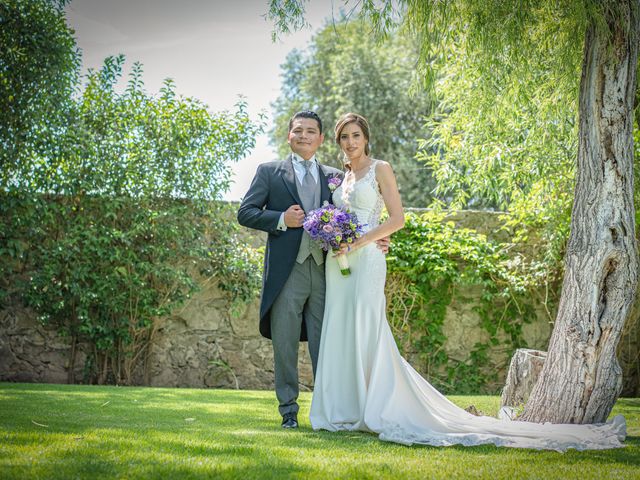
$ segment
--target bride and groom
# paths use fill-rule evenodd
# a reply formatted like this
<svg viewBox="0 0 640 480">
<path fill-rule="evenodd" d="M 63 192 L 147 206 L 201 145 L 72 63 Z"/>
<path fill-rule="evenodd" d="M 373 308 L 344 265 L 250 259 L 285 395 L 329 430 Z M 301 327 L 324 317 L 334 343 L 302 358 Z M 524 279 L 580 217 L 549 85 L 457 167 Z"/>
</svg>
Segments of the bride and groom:
<svg viewBox="0 0 640 480">
<path fill-rule="evenodd" d="M 324 139 L 321 119 L 312 111 L 295 113 L 289 123 L 288 142 L 293 153 L 285 160 L 261 164 L 238 211 L 239 224 L 268 232 L 260 313 L 260 333 L 273 341 L 275 389 L 284 428 L 296 428 L 298 408 L 298 342 L 308 340 L 315 380 L 310 416 L 312 428 L 332 431 L 357 430 L 377 433 L 381 439 L 404 444 L 423 444 L 436 446 L 493 444 L 501 446 L 558 450 L 575 449 L 602 449 L 621 447 L 625 436 L 624 418 L 617 416 L 612 423 L 600 425 L 567 425 L 539 424 L 474 416 L 450 402 L 417 373 L 400 355 L 386 319 L 384 289 L 386 274 L 385 254 L 389 236 L 404 225 L 403 206 L 390 163 L 370 158 L 368 121 L 359 114 L 344 114 L 335 125 L 335 139 L 345 155 L 345 172 L 318 163 L 315 154 Z M 364 226 L 364 233 L 356 242 L 334 254 L 325 255 L 301 227 L 306 214 L 326 201 L 354 212 Z M 347 255 L 352 274 L 343 277 L 337 260 L 338 255 Z M 379 223 L 383 207 L 388 211 L 386 221 Z"/>
</svg>

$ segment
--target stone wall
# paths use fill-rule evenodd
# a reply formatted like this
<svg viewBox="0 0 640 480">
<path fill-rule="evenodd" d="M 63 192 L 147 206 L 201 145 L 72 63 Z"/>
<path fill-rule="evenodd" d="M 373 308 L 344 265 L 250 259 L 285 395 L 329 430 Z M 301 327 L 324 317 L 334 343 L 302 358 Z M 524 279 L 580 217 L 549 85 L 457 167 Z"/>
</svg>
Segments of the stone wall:
<svg viewBox="0 0 640 480">
<path fill-rule="evenodd" d="M 157 323 L 148 360 L 146 377 L 138 371 L 133 383 L 170 387 L 217 387 L 251 389 L 271 389 L 273 385 L 273 355 L 270 341 L 261 337 L 258 331 L 258 319 L 259 299 L 254 300 L 238 317 L 231 314 L 223 294 L 213 286 L 200 291 L 179 311 Z M 62 383 L 68 383 L 70 339 L 58 336 L 54 329 L 41 325 L 32 310 L 17 306 L 0 311 L 0 381 Z M 312 385 L 311 366 L 305 343 L 300 346 L 300 388 L 308 390 Z M 88 346 L 79 344 L 73 371 L 76 381 L 81 382 Z"/>
<path fill-rule="evenodd" d="M 0 380 L 20 382 L 34 382 L 67 383 L 68 379 L 68 361 L 70 350 L 68 339 L 58 336 L 54 329 L 43 326 L 30 310 L 16 306 L 0 311 Z M 79 362 L 84 363 L 84 358 L 78 358 Z"/>
<path fill-rule="evenodd" d="M 138 371 L 133 383 L 169 387 L 216 387 L 250 389 L 273 389 L 273 356 L 270 342 L 258 334 L 258 312 L 259 302 L 257 298 L 238 315 L 232 315 L 227 302 L 215 286 L 208 285 L 178 311 L 158 322 L 153 335 L 152 347 L 148 358 L 146 376 Z M 82 381 L 87 347 L 79 344 L 74 366 L 68 365 L 70 354 L 69 340 L 56 335 L 55 331 L 40 324 L 31 310 L 15 305 L 0 312 L 0 380 L 9 381 L 67 383 L 71 367 L 76 382 Z M 486 343 L 489 334 L 481 327 L 479 315 L 474 311 L 474 301 L 481 293 L 479 287 L 460 287 L 447 311 L 442 331 L 447 338 L 445 349 L 448 355 L 455 360 L 464 361 L 477 342 Z M 491 237 L 500 230 L 498 216 L 490 212 L 463 212 L 449 218 L 460 226 L 477 229 Z M 552 327 L 548 315 L 540 309 L 536 322 L 524 325 L 524 336 L 527 347 L 545 350 Z M 492 389 L 498 389 L 505 376 L 510 354 L 505 347 L 497 346 L 490 351 L 491 367 L 499 371 L 499 381 Z M 312 389 L 311 367 L 305 343 L 300 346 L 300 383 L 303 390 Z M 247 238 L 254 245 L 264 243 L 264 235 L 256 234 Z M 408 354 L 408 359 L 420 372 L 421 366 L 418 357 Z"/>
<path fill-rule="evenodd" d="M 273 355 L 270 341 L 261 337 L 258 332 L 258 298 L 238 316 L 231 315 L 223 295 L 213 286 L 199 292 L 179 311 L 157 323 L 148 362 L 146 379 L 140 372 L 135 378 L 135 383 L 171 387 L 216 387 L 250 389 L 273 389 Z M 68 367 L 70 348 L 68 339 L 58 336 L 53 329 L 41 325 L 29 309 L 15 307 L 0 312 L 0 380 L 31 382 L 66 383 L 68 379 Z M 480 325 L 480 318 L 473 308 L 475 303 L 465 300 L 481 294 L 479 288 L 470 286 L 457 292 L 445 316 L 443 332 L 447 339 L 445 350 L 450 358 L 464 362 L 476 343 L 488 341 L 488 334 Z M 527 347 L 545 349 L 551 325 L 545 320 L 525 325 L 524 336 Z M 300 383 L 303 390 L 312 389 L 311 367 L 305 343 L 300 346 Z M 506 373 L 505 368 L 510 356 L 505 348 L 495 347 L 491 352 L 492 368 L 499 368 L 501 381 Z M 86 357 L 86 346 L 80 344 L 74 368 L 75 381 L 82 381 L 84 364 Z M 408 359 L 418 370 L 422 370 L 418 356 L 408 353 Z"/>
<path fill-rule="evenodd" d="M 273 354 L 270 341 L 260 336 L 258 331 L 259 299 L 254 300 L 240 315 L 232 315 L 222 294 L 214 286 L 199 292 L 181 311 L 162 321 L 155 335 L 149 366 L 149 383 L 153 386 L 185 386 L 239 388 L 244 389 L 273 389 Z M 300 347 L 300 381 L 302 389 L 309 389 L 312 384 L 311 365 L 305 344 Z"/>
</svg>

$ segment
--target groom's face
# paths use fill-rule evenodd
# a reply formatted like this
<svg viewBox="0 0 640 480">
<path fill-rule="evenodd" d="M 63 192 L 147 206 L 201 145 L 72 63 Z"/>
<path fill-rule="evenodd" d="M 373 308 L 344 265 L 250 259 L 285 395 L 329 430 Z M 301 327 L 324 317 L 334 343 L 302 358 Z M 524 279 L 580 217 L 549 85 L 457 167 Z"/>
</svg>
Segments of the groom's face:
<svg viewBox="0 0 640 480">
<path fill-rule="evenodd" d="M 324 136 L 321 134 L 318 123 L 315 119 L 301 117 L 293 120 L 291 128 L 288 135 L 288 142 L 293 152 L 299 155 L 306 160 L 310 159 L 315 153 L 324 140 Z"/>
</svg>

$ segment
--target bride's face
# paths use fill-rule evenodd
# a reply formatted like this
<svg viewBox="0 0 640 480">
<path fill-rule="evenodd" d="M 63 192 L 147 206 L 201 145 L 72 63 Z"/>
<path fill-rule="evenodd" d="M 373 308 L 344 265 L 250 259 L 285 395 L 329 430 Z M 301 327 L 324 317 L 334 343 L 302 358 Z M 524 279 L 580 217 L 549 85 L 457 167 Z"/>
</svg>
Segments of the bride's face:
<svg viewBox="0 0 640 480">
<path fill-rule="evenodd" d="M 359 125 L 354 122 L 348 123 L 350 124 L 345 125 L 340 134 L 339 138 L 340 146 L 343 151 L 349 160 L 359 159 L 365 155 L 365 147 L 368 141 Z"/>
</svg>

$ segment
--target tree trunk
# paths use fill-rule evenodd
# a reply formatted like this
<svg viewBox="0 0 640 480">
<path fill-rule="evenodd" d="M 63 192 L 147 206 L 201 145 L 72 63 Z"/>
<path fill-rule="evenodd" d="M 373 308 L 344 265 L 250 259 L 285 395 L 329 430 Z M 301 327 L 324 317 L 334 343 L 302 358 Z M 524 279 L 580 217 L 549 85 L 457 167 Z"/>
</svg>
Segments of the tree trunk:
<svg viewBox="0 0 640 480">
<path fill-rule="evenodd" d="M 594 423 L 606 420 L 621 390 L 621 369 L 616 358 L 616 348 L 626 319 L 633 305 L 637 282 L 638 268 L 634 219 L 633 188 L 633 114 L 638 48 L 638 0 L 604 0 L 600 2 L 605 20 L 598 25 L 593 22 L 586 32 L 580 92 L 580 124 L 575 195 L 571 220 L 571 230 L 565 260 L 565 273 L 558 314 L 550 341 L 547 360 L 520 419 L 537 422 L 570 423 Z"/>
<path fill-rule="evenodd" d="M 628 397 L 635 397 L 640 396 L 640 303 L 638 300 L 640 293 L 640 289 L 636 289 L 636 301 L 629 317 L 626 322 L 621 335 L 621 339 L 617 351 L 617 358 L 621 365 L 623 376 L 623 384 L 621 396 Z"/>
<path fill-rule="evenodd" d="M 508 372 L 505 386 L 502 393 L 501 403 L 501 407 L 507 406 L 516 407 L 523 405 L 527 402 L 531 392 L 539 377 L 547 356 L 546 352 L 529 349 L 517 349 L 511 360 Z"/>
<path fill-rule="evenodd" d="M 75 384 L 75 367 L 77 347 L 78 340 L 76 334 L 73 334 L 71 341 L 71 349 L 69 357 L 69 364 L 67 378 L 67 384 Z"/>
</svg>

